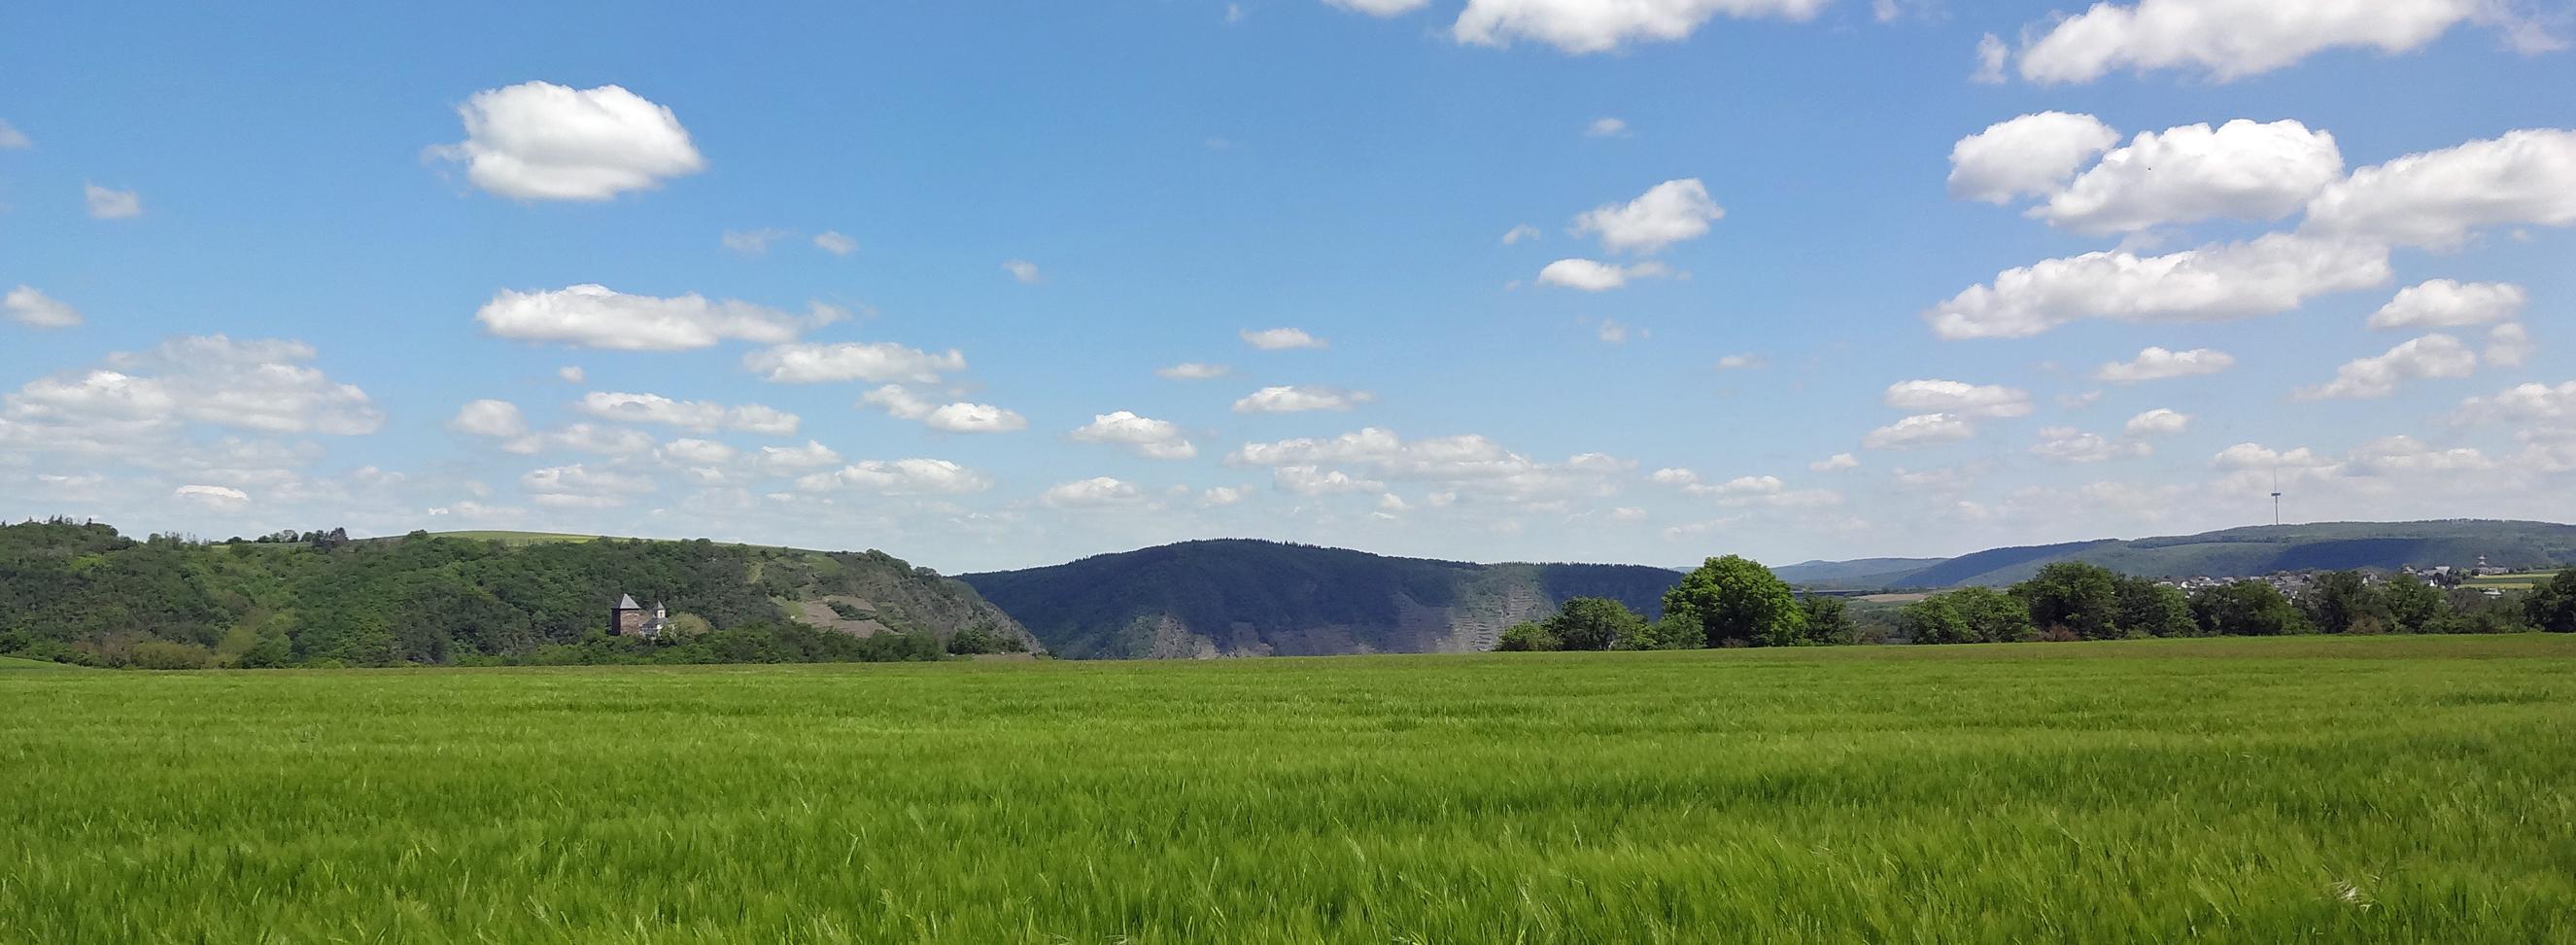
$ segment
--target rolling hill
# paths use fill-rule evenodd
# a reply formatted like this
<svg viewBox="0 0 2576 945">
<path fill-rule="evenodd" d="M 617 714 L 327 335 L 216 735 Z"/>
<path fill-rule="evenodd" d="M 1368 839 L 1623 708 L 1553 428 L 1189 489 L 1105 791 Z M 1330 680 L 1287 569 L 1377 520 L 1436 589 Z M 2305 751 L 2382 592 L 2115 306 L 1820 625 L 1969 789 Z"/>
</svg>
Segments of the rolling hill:
<svg viewBox="0 0 2576 945">
<path fill-rule="evenodd" d="M 2482 557 L 2495 566 L 2527 571 L 2576 564 L 2576 526 L 2522 521 L 2445 520 L 2395 523 L 2344 522 L 2238 528 L 2193 535 L 2122 540 L 2112 539 L 1987 550 L 1953 558 L 1911 562 L 1906 559 L 1865 559 L 1849 562 L 1810 562 L 1778 569 L 1784 579 L 1806 586 L 1831 589 L 1928 588 L 2008 585 L 2028 578 L 2047 563 L 2081 561 L 2144 577 L 2243 577 L 2286 571 L 2475 565 Z M 1874 562 L 1898 561 L 1897 567 L 1879 568 Z"/>
<path fill-rule="evenodd" d="M 964 575 L 960 578 L 1029 628 L 1051 653 L 1072 658 L 1147 658 L 1475 651 L 1489 649 L 1505 627 L 1551 612 L 1567 598 L 1590 596 L 1614 598 L 1651 617 L 1660 614 L 1660 595 L 1680 578 L 1675 571 L 1644 566 L 1568 564 L 1480 564 L 1380 556 L 1363 552 L 1249 540 L 1216 540 L 1179 543 L 1024 570 Z"/>
</svg>

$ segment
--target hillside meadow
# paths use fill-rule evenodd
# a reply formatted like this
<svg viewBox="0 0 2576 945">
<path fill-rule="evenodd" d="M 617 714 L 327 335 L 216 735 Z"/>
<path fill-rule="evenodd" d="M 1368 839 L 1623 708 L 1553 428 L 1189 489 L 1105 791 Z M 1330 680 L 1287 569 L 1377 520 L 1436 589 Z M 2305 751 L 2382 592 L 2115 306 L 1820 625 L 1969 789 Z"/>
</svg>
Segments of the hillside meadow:
<svg viewBox="0 0 2576 945">
<path fill-rule="evenodd" d="M 1295 659 L 1137 664 L 1055 662 L 218 673 L 0 672 L 0 915 L 0 941 L 803 942 L 2550 942 L 2576 939 L 2576 637 L 2181 639 L 2077 644 Z"/>
</svg>

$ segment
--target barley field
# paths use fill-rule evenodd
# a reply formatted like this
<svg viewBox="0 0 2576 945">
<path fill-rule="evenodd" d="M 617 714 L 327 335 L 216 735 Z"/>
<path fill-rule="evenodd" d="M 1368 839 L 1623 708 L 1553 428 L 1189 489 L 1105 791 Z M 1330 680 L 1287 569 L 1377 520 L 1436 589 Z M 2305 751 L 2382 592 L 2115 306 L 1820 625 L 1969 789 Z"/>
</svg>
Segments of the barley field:
<svg viewBox="0 0 2576 945">
<path fill-rule="evenodd" d="M 2186 640 L 1994 646 L 1090 664 L 1048 662 L 854 666 L 172 673 L 0 672 L 0 942 L 717 942 L 1169 943 L 1802 942 L 2562 942 L 2576 930 L 2576 637 Z"/>
</svg>

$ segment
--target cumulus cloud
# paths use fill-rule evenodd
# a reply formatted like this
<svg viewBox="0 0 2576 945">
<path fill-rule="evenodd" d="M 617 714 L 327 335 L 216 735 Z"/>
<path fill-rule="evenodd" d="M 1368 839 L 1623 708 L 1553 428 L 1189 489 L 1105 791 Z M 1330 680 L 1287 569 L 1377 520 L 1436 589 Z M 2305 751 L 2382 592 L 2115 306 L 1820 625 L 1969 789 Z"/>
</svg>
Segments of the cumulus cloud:
<svg viewBox="0 0 2576 945">
<path fill-rule="evenodd" d="M 657 489 L 651 479 L 636 474 L 578 463 L 537 469 L 522 475 L 520 485 L 540 504 L 575 507 L 605 507 L 622 504 L 625 496 L 649 493 Z"/>
<path fill-rule="evenodd" d="M 2520 313 L 2528 298 L 2522 286 L 2503 283 L 2462 283 L 2447 279 L 2434 279 L 2402 290 L 2388 303 L 2370 317 L 2369 326 L 2375 329 L 2408 329 L 2473 326 L 2509 320 Z"/>
<path fill-rule="evenodd" d="M 488 193 L 520 200 L 606 200 L 624 192 L 658 187 L 665 180 L 699 172 L 706 164 L 672 111 L 613 84 L 584 90 L 538 81 L 478 92 L 458 109 L 468 137 L 464 142 L 428 149 L 431 156 L 464 164 L 469 182 Z"/>
<path fill-rule="evenodd" d="M 962 402 L 934 405 L 898 385 L 884 385 L 863 395 L 858 405 L 878 407 L 895 418 L 917 421 L 934 430 L 955 433 L 1002 433 L 1026 429 L 1027 420 L 1015 412 L 992 405 Z"/>
<path fill-rule="evenodd" d="M 965 494 L 990 489 L 991 481 L 984 474 L 948 460 L 912 458 L 892 461 L 869 460 L 849 465 L 835 471 L 811 474 L 797 479 L 797 488 L 807 492 L 861 491 L 885 495 Z"/>
<path fill-rule="evenodd" d="M 2042 441 L 2030 448 L 2032 454 L 2050 462 L 2084 464 L 2151 455 L 2152 447 L 2142 442 L 2117 442 L 2096 434 L 2082 432 L 2073 427 L 2047 427 L 2038 432 Z"/>
<path fill-rule="evenodd" d="M 2365 477 L 2399 476 L 2412 474 L 2474 472 L 2492 469 L 2497 464 L 2480 450 L 2466 447 L 2445 449 L 2433 447 L 2414 437 L 2398 435 L 2375 439 L 2351 450 L 2339 470 L 2346 475 Z"/>
<path fill-rule="evenodd" d="M 1614 252 L 1654 253 L 1675 243 L 1705 236 L 1713 222 L 1723 217 L 1725 211 L 1710 198 L 1704 183 L 1695 178 L 1664 181 L 1625 204 L 1604 205 L 1576 216 L 1573 232 L 1597 236 L 1605 249 Z"/>
<path fill-rule="evenodd" d="M 71 306 L 48 296 L 32 287 L 21 284 L 0 298 L 0 311 L 5 311 L 10 319 L 24 325 L 40 328 L 65 328 L 81 325 L 84 320 L 81 314 Z"/>
<path fill-rule="evenodd" d="M 1616 117 L 1601 117 L 1586 126 L 1584 133 L 1586 137 L 1620 137 L 1629 134 L 1629 127 L 1625 121 Z"/>
<path fill-rule="evenodd" d="M 1236 401 L 1232 409 L 1239 413 L 1284 413 L 1318 411 L 1347 411 L 1376 399 L 1374 393 L 1321 386 L 1299 385 L 1295 386 L 1273 386 L 1260 389 Z"/>
<path fill-rule="evenodd" d="M 2091 115 L 2049 111 L 2016 117 L 1993 125 L 1956 143 L 1950 157 L 1949 193 L 1956 198 L 2006 204 L 2018 196 L 2051 194 L 2070 180 L 2085 161 L 2112 148 L 2120 140 L 2118 132 Z"/>
<path fill-rule="evenodd" d="M 1389 17 L 1419 9 L 1427 4 L 1430 0 L 1325 0 L 1326 5 L 1379 17 Z"/>
<path fill-rule="evenodd" d="M 2132 361 L 2103 363 L 2092 375 L 2094 379 L 2111 383 L 2130 384 L 2167 379 L 2220 373 L 2234 366 L 2236 360 L 2227 353 L 2205 348 L 2175 351 L 2160 347 L 2147 347 Z"/>
<path fill-rule="evenodd" d="M 1301 329 L 1292 327 L 1280 327 L 1261 330 L 1242 329 L 1239 334 L 1243 341 L 1257 349 L 1268 351 L 1304 349 L 1321 349 L 1329 346 L 1327 341 L 1313 336 Z"/>
<path fill-rule="evenodd" d="M 558 368 L 556 373 L 559 379 L 569 383 L 577 384 L 584 383 L 587 378 L 586 372 L 581 366 L 568 365 Z"/>
<path fill-rule="evenodd" d="M 531 455 L 556 450 L 610 456 L 626 456 L 648 452 L 656 446 L 652 435 L 634 429 L 585 423 L 572 423 L 555 430 L 529 433 L 503 440 L 500 445 L 504 451 L 516 454 Z"/>
<path fill-rule="evenodd" d="M 738 451 L 727 444 L 695 438 L 678 438 L 663 444 L 656 451 L 657 455 L 667 461 L 686 465 L 713 466 L 729 462 L 738 455 Z"/>
<path fill-rule="evenodd" d="M 2463 422 L 2499 422 L 2520 424 L 2529 429 L 2552 431 L 2576 431 L 2576 381 L 2569 381 L 2554 386 L 2540 383 L 2525 383 L 2486 397 L 2472 397 L 2464 400 L 2454 417 Z"/>
<path fill-rule="evenodd" d="M 1523 241 L 1534 241 L 1542 238 L 1542 233 L 1538 228 L 1530 224 L 1522 223 L 1514 226 L 1501 237 L 1501 244 L 1506 245 L 1514 245 Z"/>
<path fill-rule="evenodd" d="M 695 293 L 669 298 L 621 293 L 597 284 L 580 284 L 558 290 L 529 292 L 503 290 L 478 310 L 476 318 L 490 334 L 508 339 L 613 350 L 676 351 L 709 347 L 730 339 L 777 345 L 792 340 L 808 322 L 787 313 L 737 300 L 710 300 Z M 820 309 L 811 321 L 829 320 L 830 315 Z"/>
<path fill-rule="evenodd" d="M 964 370 L 967 362 L 956 349 L 936 354 L 888 342 L 786 343 L 746 354 L 742 362 L 746 368 L 775 383 L 816 383 L 856 381 L 875 383 L 899 382 L 928 384 L 939 382 L 944 373 Z"/>
<path fill-rule="evenodd" d="M 1145 500 L 1144 492 L 1132 483 L 1106 476 L 1101 476 L 1064 483 L 1047 489 L 1040 497 L 1040 503 L 1053 508 L 1089 508 L 1134 505 Z"/>
<path fill-rule="evenodd" d="M 1816 472 L 1828 472 L 1852 469 L 1861 465 L 1856 456 L 1850 453 L 1839 453 L 1821 460 L 1809 463 L 1807 468 Z"/>
<path fill-rule="evenodd" d="M 250 496 L 240 489 L 221 486 L 201 484 L 188 484 L 176 488 L 172 494 L 176 498 L 224 510 L 238 509 L 250 503 Z"/>
<path fill-rule="evenodd" d="M 812 237 L 811 241 L 814 246 L 832 255 L 846 257 L 858 251 L 859 245 L 855 239 L 839 232 L 826 230 Z"/>
<path fill-rule="evenodd" d="M 2000 85 L 2007 81 L 2007 67 L 2010 55 L 2010 45 L 1994 34 L 1988 33 L 1981 36 L 1975 49 L 1976 67 L 1970 75 L 1970 82 L 1986 85 Z"/>
<path fill-rule="evenodd" d="M 0 398 L 0 439 L 30 438 L 40 448 L 48 438 L 67 444 L 114 438 L 147 440 L 172 435 L 186 422 L 272 433 L 358 435 L 376 432 L 385 416 L 359 387 L 334 381 L 306 363 L 318 356 L 312 346 L 293 340 L 234 340 L 222 335 L 173 338 L 147 351 L 110 353 L 98 367 L 41 377 Z"/>
<path fill-rule="evenodd" d="M 1160 377 L 1173 380 L 1204 380 L 1224 377 L 1233 374 L 1232 369 L 1227 365 L 1190 362 L 1157 369 L 1155 373 Z"/>
<path fill-rule="evenodd" d="M 757 404 L 730 406 L 711 402 L 681 401 L 650 393 L 590 392 L 577 405 L 578 409 L 589 415 L 615 421 L 672 426 L 698 432 L 729 430 L 776 435 L 793 434 L 801 423 L 795 415 Z"/>
<path fill-rule="evenodd" d="M 1513 500 L 1529 500 L 1545 496 L 1600 495 L 1613 490 L 1613 481 L 1633 473 L 1634 463 L 1597 453 L 1577 454 L 1560 463 L 1544 463 L 1513 452 L 1478 434 L 1406 440 L 1388 429 L 1368 428 L 1332 438 L 1304 438 L 1244 445 L 1228 458 L 1229 464 L 1302 468 L 1295 476 L 1331 476 L 1321 470 L 1357 470 L 1362 482 L 1345 475 L 1353 491 L 1383 491 L 1373 480 L 1394 479 L 1445 483 Z"/>
<path fill-rule="evenodd" d="M 2186 431 L 2191 420 L 2190 416 L 2168 408 L 2157 408 L 2138 414 L 2126 422 L 2125 431 L 2130 436 L 2165 435 L 2179 434 Z"/>
<path fill-rule="evenodd" d="M 1669 269 L 1660 263 L 1648 262 L 1625 266 L 1578 258 L 1556 260 L 1543 268 L 1536 279 L 1540 284 L 1596 292 L 1624 287 L 1631 279 L 1668 275 Z"/>
<path fill-rule="evenodd" d="M 1767 366 L 1767 360 L 1759 354 L 1747 353 L 1736 353 L 1722 356 L 1715 362 L 1715 369 L 1721 372 L 1757 369 Z"/>
<path fill-rule="evenodd" d="M 763 446 L 752 460 L 759 468 L 776 474 L 823 468 L 841 463 L 843 458 L 840 453 L 816 441 L 810 440 L 802 446 Z"/>
<path fill-rule="evenodd" d="M 32 147 L 32 142 L 25 134 L 5 120 L 0 120 L 0 150 L 19 150 Z"/>
<path fill-rule="evenodd" d="M 2020 51 L 2019 71 L 2026 80 L 2045 84 L 2090 82 L 2116 70 L 2150 71 L 2174 69 L 2196 71 L 2223 82 L 2280 69 L 2330 47 L 2364 47 L 2392 54 L 2420 48 L 2455 25 L 2476 16 L 2485 5 L 2479 0 L 2269 0 L 2249 3 L 2232 0 L 2142 0 L 2132 5 L 2098 2 L 2085 12 L 2056 21 Z"/>
<path fill-rule="evenodd" d="M 1117 411 L 1109 414 L 1096 415 L 1093 422 L 1070 432 L 1069 437 L 1077 441 L 1112 444 L 1124 447 L 1144 457 L 1155 459 L 1189 459 L 1198 452 L 1178 425 L 1169 421 L 1146 418 L 1129 411 Z"/>
<path fill-rule="evenodd" d="M 2325 189 L 2309 204 L 2303 230 L 2340 237 L 2436 248 L 2455 246 L 2480 227 L 2520 224 L 2558 226 L 2576 224 L 2576 130 L 2519 130 L 2491 139 L 2403 157 L 2353 172 L 2348 178 Z"/>
<path fill-rule="evenodd" d="M 1340 470 L 1326 470 L 1310 465 L 1279 467 L 1273 470 L 1274 484 L 1281 491 L 1304 495 L 1316 495 L 1381 492 L 1386 488 L 1383 482 L 1356 478 Z"/>
<path fill-rule="evenodd" d="M 92 183 L 84 184 L 84 193 L 89 215 L 95 219 L 108 220 L 139 217 L 143 212 L 138 192 L 130 190 L 116 190 Z"/>
<path fill-rule="evenodd" d="M 1011 278 L 1020 283 L 1034 285 L 1043 281 L 1043 277 L 1037 265 L 1024 259 L 1011 259 L 1003 262 L 1000 266 Z"/>
<path fill-rule="evenodd" d="M 1893 384 L 1884 392 L 1883 399 L 1887 406 L 1920 414 L 1935 413 L 1969 417 L 2021 417 L 2030 415 L 2034 409 L 2030 394 L 2024 390 L 1997 385 L 1974 385 L 1959 381 L 1929 379 L 1905 381 Z"/>
<path fill-rule="evenodd" d="M 2101 251 L 2005 270 L 1988 284 L 1971 287 L 1924 314 L 1937 335 L 1945 339 L 2029 337 L 2075 320 L 2097 319 L 2139 322 L 2207 321 L 2275 314 L 2296 308 L 2312 297 L 2384 284 L 2391 276 L 2386 245 L 2273 233 L 2245 243 L 2216 244 L 2147 258 L 2125 251 Z"/>
<path fill-rule="evenodd" d="M 2383 354 L 2351 361 L 2339 368 L 2334 381 L 2300 390 L 2294 395 L 2303 400 L 2350 398 L 2363 399 L 2389 396 L 2405 380 L 2468 377 L 2477 369 L 2477 355 L 2464 343 L 2450 335 L 2435 332 L 2403 343 Z"/>
<path fill-rule="evenodd" d="M 518 438 L 527 434 L 528 428 L 520 408 L 511 402 L 494 399 L 478 399 L 465 404 L 447 425 L 450 430 L 467 435 L 500 439 Z"/>
<path fill-rule="evenodd" d="M 1974 437 L 1974 424 L 1962 417 L 1941 413 L 1908 416 L 1895 423 L 1872 431 L 1863 438 L 1863 446 L 1869 449 L 1910 449 L 1959 442 Z"/>
<path fill-rule="evenodd" d="M 2290 119 L 2263 124 L 2238 118 L 2217 128 L 2198 124 L 2139 134 L 2128 144 L 2105 153 L 2097 164 L 2031 211 L 2033 217 L 2090 235 L 2123 232 L 2217 218 L 2272 221 L 2299 211 L 2309 199 L 2342 177 L 2343 160 L 2332 136 Z"/>
<path fill-rule="evenodd" d="M 2525 326 L 2518 323 L 2507 323 L 2496 326 L 2490 330 L 2484 354 L 2485 361 L 2494 366 L 2509 368 L 2523 365 L 2536 348 Z"/>
<path fill-rule="evenodd" d="M 1541 41 L 1571 54 L 1605 53 L 1635 41 L 1673 41 L 1683 39 L 1714 17 L 1808 20 L 1824 7 L 1826 0 L 1470 0 L 1451 28 L 1457 42 L 1500 47 L 1519 39 Z"/>
<path fill-rule="evenodd" d="M 758 255 L 765 254 L 773 242 L 793 236 L 790 231 L 774 228 L 765 228 L 757 230 L 741 231 L 727 230 L 720 234 L 720 243 L 727 249 L 745 255 Z"/>
</svg>

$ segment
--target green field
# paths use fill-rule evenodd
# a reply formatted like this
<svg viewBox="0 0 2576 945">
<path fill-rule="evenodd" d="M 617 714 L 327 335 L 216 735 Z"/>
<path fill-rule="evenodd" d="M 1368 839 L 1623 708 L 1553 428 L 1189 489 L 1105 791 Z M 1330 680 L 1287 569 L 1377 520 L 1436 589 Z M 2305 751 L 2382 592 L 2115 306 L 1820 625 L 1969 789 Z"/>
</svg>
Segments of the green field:
<svg viewBox="0 0 2576 945">
<path fill-rule="evenodd" d="M 1055 662 L 661 669 L 0 673 L 0 941 L 13 942 L 1816 942 L 2556 942 L 2576 931 L 2576 636 L 2179 640 L 2120 643 L 1101 664 Z"/>
<path fill-rule="evenodd" d="M 2478 576 L 2466 579 L 2464 586 L 2483 589 L 2517 590 L 2528 589 L 2551 580 L 2558 572 L 2544 571 L 2521 573 Z"/>
</svg>

